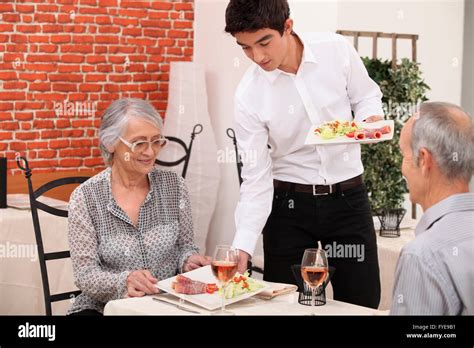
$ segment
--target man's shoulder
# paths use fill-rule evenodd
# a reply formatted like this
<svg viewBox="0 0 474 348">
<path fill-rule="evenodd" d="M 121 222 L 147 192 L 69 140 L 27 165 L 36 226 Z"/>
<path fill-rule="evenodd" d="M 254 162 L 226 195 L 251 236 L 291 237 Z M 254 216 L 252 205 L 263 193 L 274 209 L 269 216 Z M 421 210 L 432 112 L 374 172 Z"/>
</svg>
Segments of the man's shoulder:
<svg viewBox="0 0 474 348">
<path fill-rule="evenodd" d="M 251 86 L 254 87 L 256 82 L 261 78 L 261 76 L 258 70 L 259 68 L 257 64 L 253 63 L 248 67 L 248 68 L 241 79 L 238 85 L 235 93 L 235 97 L 238 98 L 242 98 Z"/>
<path fill-rule="evenodd" d="M 403 253 L 408 254 L 426 257 L 426 255 L 439 255 L 452 252 L 453 248 L 467 243 L 471 245 L 474 240 L 474 236 L 469 226 L 472 226 L 474 219 L 471 211 L 461 211 L 445 215 L 433 224 L 430 229 L 420 234 L 413 240 L 406 244 L 403 249 Z"/>
</svg>

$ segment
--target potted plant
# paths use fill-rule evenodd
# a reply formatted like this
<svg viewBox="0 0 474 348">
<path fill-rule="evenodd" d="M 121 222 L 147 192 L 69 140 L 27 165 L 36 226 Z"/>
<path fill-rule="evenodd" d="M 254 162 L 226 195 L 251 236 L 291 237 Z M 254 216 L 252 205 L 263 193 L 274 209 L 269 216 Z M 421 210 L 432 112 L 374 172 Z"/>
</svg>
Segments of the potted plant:
<svg viewBox="0 0 474 348">
<path fill-rule="evenodd" d="M 399 147 L 400 132 L 404 123 L 414 111 L 417 105 L 427 99 L 425 93 L 431 88 L 424 82 L 418 63 L 403 58 L 401 63 L 396 69 L 392 69 L 392 62 L 388 60 L 362 58 L 370 76 L 380 87 L 383 94 L 382 101 L 386 118 L 394 120 L 395 127 L 393 140 L 388 142 L 382 142 L 378 144 L 362 146 L 362 160 L 365 168 L 364 177 L 372 207 L 373 214 L 379 217 L 381 224 L 380 235 L 391 236 L 400 236 L 400 223 L 406 211 L 402 207 L 404 200 L 404 195 L 407 191 L 406 183 L 401 172 L 402 156 Z"/>
</svg>

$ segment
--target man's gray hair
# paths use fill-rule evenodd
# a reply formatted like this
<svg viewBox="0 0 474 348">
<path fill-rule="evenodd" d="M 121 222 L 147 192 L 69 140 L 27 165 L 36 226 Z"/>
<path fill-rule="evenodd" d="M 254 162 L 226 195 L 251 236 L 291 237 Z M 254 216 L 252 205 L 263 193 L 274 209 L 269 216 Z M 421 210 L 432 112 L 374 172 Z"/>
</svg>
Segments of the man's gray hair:
<svg viewBox="0 0 474 348">
<path fill-rule="evenodd" d="M 418 164 L 420 149 L 425 148 L 430 152 L 444 176 L 449 179 L 463 179 L 469 183 L 473 174 L 474 168 L 474 129 L 472 117 L 461 108 L 453 104 L 441 102 L 426 102 L 421 104 L 419 111 L 419 116 L 415 121 L 412 128 L 411 147 L 415 163 Z M 467 122 L 463 122 L 458 119 L 461 118 L 467 118 Z"/>
<path fill-rule="evenodd" d="M 142 118 L 154 124 L 161 131 L 163 127 L 163 121 L 156 109 L 147 101 L 135 98 L 123 98 L 113 102 L 106 110 L 103 115 L 99 132 L 99 145 L 102 156 L 106 164 L 110 164 L 113 159 L 113 153 L 109 152 L 108 148 L 115 146 L 119 140 L 119 137 L 125 132 L 128 121 L 132 118 Z"/>
</svg>

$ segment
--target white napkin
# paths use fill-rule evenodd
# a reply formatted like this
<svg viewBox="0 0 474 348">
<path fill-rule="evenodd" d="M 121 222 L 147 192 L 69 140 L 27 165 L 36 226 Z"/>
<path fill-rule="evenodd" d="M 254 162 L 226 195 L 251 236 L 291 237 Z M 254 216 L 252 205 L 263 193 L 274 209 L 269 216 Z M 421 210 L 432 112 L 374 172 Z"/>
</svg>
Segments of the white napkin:
<svg viewBox="0 0 474 348">
<path fill-rule="evenodd" d="M 267 289 L 256 295 L 258 297 L 264 299 L 269 300 L 277 296 L 290 293 L 297 291 L 298 287 L 296 285 L 292 284 L 278 283 L 266 282 L 266 283 L 271 286 Z"/>
</svg>

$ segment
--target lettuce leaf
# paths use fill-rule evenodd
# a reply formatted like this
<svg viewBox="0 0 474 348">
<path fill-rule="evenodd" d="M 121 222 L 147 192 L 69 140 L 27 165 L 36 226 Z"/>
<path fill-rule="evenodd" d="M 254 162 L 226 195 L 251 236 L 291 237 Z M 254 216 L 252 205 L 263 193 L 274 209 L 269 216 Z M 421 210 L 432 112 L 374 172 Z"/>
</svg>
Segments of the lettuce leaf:
<svg viewBox="0 0 474 348">
<path fill-rule="evenodd" d="M 265 286 L 262 282 L 249 277 L 248 270 L 242 275 L 247 279 L 243 280 L 242 279 L 237 283 L 233 280 L 241 277 L 241 274 L 237 273 L 227 285 L 225 291 L 225 298 L 228 299 L 234 298 L 246 293 L 257 291 Z M 222 286 L 219 290 L 219 295 L 222 296 L 222 290 L 223 292 Z"/>
</svg>

